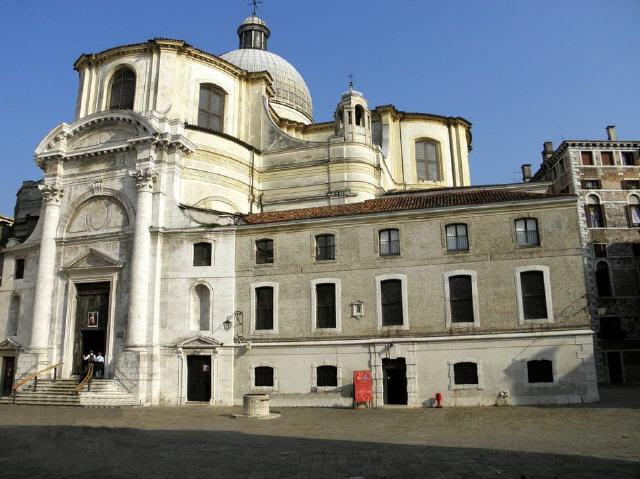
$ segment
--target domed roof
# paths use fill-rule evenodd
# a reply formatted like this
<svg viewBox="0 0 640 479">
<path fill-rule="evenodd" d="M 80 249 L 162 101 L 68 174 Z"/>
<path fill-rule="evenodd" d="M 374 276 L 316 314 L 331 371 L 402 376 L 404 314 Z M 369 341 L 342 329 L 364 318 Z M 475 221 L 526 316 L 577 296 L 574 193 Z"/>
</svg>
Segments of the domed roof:
<svg viewBox="0 0 640 479">
<path fill-rule="evenodd" d="M 251 15 L 244 20 L 241 25 L 254 25 L 254 24 L 267 26 L 266 25 L 266 23 L 260 18 L 256 15 Z"/>
<path fill-rule="evenodd" d="M 288 62 L 278 55 L 265 50 L 244 48 L 236 50 L 223 54 L 222 58 L 238 67 L 251 72 L 268 71 L 273 78 L 275 94 L 274 103 L 279 103 L 297 110 L 312 121 L 313 117 L 311 96 L 308 88 L 304 80 L 297 70 Z"/>
</svg>

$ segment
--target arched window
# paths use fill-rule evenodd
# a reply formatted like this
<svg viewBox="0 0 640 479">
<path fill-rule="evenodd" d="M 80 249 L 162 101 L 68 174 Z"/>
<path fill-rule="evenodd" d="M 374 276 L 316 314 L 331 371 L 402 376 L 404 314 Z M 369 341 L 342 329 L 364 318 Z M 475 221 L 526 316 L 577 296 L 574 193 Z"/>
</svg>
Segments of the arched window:
<svg viewBox="0 0 640 479">
<path fill-rule="evenodd" d="M 586 199 L 585 211 L 588 227 L 593 228 L 601 228 L 606 226 L 605 216 L 599 197 L 595 195 L 588 195 Z"/>
<path fill-rule="evenodd" d="M 18 331 L 18 325 L 20 314 L 21 301 L 19 296 L 15 295 L 11 300 L 10 305 L 8 321 L 7 330 L 7 336 L 16 336 Z"/>
<path fill-rule="evenodd" d="M 441 180 L 440 169 L 440 156 L 439 145 L 437 142 L 430 140 L 420 140 L 415 143 L 415 156 L 417 179 L 419 181 L 437 181 Z"/>
<path fill-rule="evenodd" d="M 636 195 L 630 195 L 628 201 L 628 221 L 629 227 L 640 227 L 640 198 Z"/>
<path fill-rule="evenodd" d="M 192 295 L 192 329 L 202 331 L 207 331 L 211 330 L 211 292 L 208 287 L 202 284 L 197 284 L 193 290 Z"/>
<path fill-rule="evenodd" d="M 200 85 L 198 115 L 198 126 L 215 131 L 219 132 L 223 131 L 225 92 L 215 85 L 209 84 Z"/>
<path fill-rule="evenodd" d="M 360 105 L 356 105 L 355 110 L 355 124 L 359 126 L 364 127 L 365 125 L 365 112 L 364 108 Z"/>
<path fill-rule="evenodd" d="M 612 295 L 611 285 L 610 280 L 610 276 L 608 263 L 604 261 L 601 261 L 597 263 L 595 275 L 596 277 L 596 283 L 598 295 L 601 297 L 608 297 Z"/>
<path fill-rule="evenodd" d="M 134 72 L 128 68 L 122 68 L 114 74 L 111 87 L 109 109 L 132 110 L 134 105 L 135 90 L 136 84 L 136 77 Z"/>
</svg>

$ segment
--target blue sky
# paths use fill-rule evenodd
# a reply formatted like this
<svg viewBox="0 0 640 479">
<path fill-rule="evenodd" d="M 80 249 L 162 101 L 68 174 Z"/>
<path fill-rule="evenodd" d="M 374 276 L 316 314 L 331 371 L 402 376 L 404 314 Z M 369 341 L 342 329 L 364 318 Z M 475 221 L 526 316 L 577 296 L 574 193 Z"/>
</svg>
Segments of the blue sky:
<svg viewBox="0 0 640 479">
<path fill-rule="evenodd" d="M 364 92 L 371 106 L 392 103 L 402 110 L 465 117 L 473 123 L 474 148 L 471 154 L 472 183 L 481 184 L 513 181 L 521 163 L 538 164 L 543 141 L 582 138 L 605 138 L 605 125 L 616 124 L 620 138 L 640 140 L 640 0 L 367 0 L 336 1 L 265 0 L 259 11 L 272 31 L 269 49 L 289 60 L 304 76 L 313 96 L 315 121 L 328 121 L 351 72 L 357 89 Z M 157 37 L 181 38 L 201 49 L 218 54 L 237 48 L 236 27 L 251 12 L 246 0 L 171 1 L 165 0 L 3 0 L 1 4 L 0 123 L 3 173 L 0 177 L 0 213 L 12 215 L 16 192 L 23 179 L 37 179 L 42 175 L 33 162 L 33 151 L 43 136 L 60 122 L 72 122 L 79 79 L 72 66 L 78 55 Z"/>
</svg>

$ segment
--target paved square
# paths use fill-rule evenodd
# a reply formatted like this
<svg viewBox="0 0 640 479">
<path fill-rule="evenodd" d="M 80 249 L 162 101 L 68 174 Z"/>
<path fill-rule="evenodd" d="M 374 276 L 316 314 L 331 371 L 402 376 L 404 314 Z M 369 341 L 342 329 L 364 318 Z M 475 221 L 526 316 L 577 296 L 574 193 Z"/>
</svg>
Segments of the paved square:
<svg viewBox="0 0 640 479">
<path fill-rule="evenodd" d="M 233 419 L 230 415 L 240 409 L 196 406 L 181 408 L 110 409 L 47 408 L 22 406 L 0 406 L 0 477 L 75 477 L 84 479 L 138 477 L 156 477 L 347 478 L 417 477 L 444 478 L 639 478 L 640 474 L 640 388 L 602 389 L 603 402 L 593 405 L 554 407 L 347 410 L 339 409 L 282 409 L 282 418 L 268 421 Z"/>
</svg>

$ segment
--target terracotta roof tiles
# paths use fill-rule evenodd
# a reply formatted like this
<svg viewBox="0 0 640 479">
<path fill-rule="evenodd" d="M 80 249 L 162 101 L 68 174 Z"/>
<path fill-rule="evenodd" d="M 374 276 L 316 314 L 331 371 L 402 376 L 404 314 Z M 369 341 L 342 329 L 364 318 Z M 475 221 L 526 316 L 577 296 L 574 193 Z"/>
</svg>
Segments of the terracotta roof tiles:
<svg viewBox="0 0 640 479">
<path fill-rule="evenodd" d="M 243 220 L 249 224 L 262 224 L 334 217 L 425 209 L 490 204 L 518 201 L 525 201 L 564 197 L 568 195 L 562 195 L 546 193 L 535 193 L 520 191 L 510 191 L 490 189 L 451 190 L 427 193 L 387 196 L 357 203 L 269 212 L 244 215 Z"/>
</svg>

